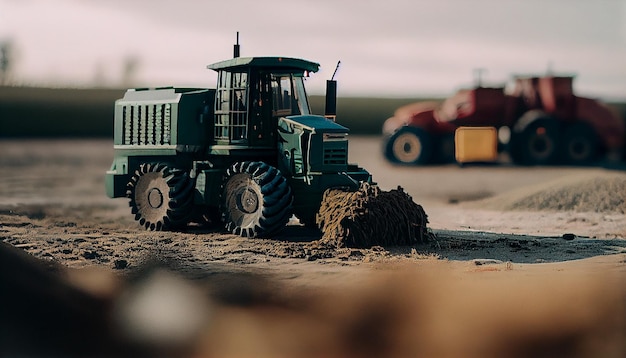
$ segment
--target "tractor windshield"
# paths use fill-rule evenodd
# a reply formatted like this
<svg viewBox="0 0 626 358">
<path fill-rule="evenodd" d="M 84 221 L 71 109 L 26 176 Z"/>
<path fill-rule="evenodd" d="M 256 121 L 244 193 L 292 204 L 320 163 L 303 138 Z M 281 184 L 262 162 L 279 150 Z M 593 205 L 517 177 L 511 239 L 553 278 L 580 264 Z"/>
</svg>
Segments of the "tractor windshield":
<svg viewBox="0 0 626 358">
<path fill-rule="evenodd" d="M 276 116 L 301 115 L 306 115 L 310 114 L 310 109 L 303 81 L 303 77 L 296 74 L 273 74 L 271 83 L 273 100 L 273 115 Z"/>
</svg>

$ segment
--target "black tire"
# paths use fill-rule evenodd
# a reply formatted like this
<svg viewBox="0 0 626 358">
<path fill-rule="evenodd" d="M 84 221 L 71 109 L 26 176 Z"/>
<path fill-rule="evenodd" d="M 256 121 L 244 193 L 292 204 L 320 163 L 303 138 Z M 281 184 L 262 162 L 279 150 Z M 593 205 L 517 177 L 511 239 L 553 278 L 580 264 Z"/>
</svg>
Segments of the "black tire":
<svg viewBox="0 0 626 358">
<path fill-rule="evenodd" d="M 599 140 L 593 128 L 589 125 L 585 123 L 575 123 L 568 127 L 565 132 L 562 148 L 562 157 L 567 164 L 576 165 L 589 165 L 599 158 Z"/>
<path fill-rule="evenodd" d="M 513 131 L 510 146 L 510 153 L 511 157 L 515 163 L 523 165 L 545 165 L 557 163 L 560 154 L 559 147 L 559 126 L 555 121 L 549 118 L 539 118 L 530 123 L 521 130 Z"/>
<path fill-rule="evenodd" d="M 384 151 L 385 156 L 390 162 L 407 165 L 421 165 L 430 163 L 433 152 L 433 141 L 430 134 L 421 128 L 406 126 L 400 129 L 388 138 L 385 144 Z"/>
<path fill-rule="evenodd" d="M 221 205 L 222 220 L 226 229 L 231 233 L 245 237 L 267 237 L 281 230 L 287 223 L 291 215 L 293 198 L 290 186 L 285 178 L 278 169 L 263 162 L 237 162 L 227 170 L 223 183 Z"/>
<path fill-rule="evenodd" d="M 452 134 L 442 134 L 437 137 L 436 144 L 437 151 L 434 155 L 434 162 L 441 164 L 447 164 L 452 163 L 456 161 L 455 152 L 455 140 L 453 132 Z"/>
<path fill-rule="evenodd" d="M 127 194 L 132 213 L 137 221 L 148 230 L 158 231 L 178 228 L 187 224 L 193 208 L 193 182 L 189 177 L 187 173 L 179 169 L 171 168 L 164 164 L 158 163 L 143 163 L 135 172 L 127 186 Z"/>
</svg>

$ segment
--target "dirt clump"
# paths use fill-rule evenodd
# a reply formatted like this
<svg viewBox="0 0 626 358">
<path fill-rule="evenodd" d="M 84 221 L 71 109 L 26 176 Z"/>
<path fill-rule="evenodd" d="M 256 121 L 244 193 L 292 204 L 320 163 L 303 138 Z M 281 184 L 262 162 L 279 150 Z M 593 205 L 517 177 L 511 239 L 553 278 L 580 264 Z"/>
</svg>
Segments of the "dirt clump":
<svg viewBox="0 0 626 358">
<path fill-rule="evenodd" d="M 330 244 L 337 247 L 362 247 L 410 245 L 421 242 L 426 241 L 429 235 L 427 227 L 428 220 L 427 215 L 421 205 L 415 203 L 409 195 L 399 185 L 397 189 L 383 192 L 377 185 L 362 183 L 359 190 L 353 192 L 340 189 L 330 189 L 325 192 L 316 221 L 322 232 L 320 242 Z"/>
</svg>

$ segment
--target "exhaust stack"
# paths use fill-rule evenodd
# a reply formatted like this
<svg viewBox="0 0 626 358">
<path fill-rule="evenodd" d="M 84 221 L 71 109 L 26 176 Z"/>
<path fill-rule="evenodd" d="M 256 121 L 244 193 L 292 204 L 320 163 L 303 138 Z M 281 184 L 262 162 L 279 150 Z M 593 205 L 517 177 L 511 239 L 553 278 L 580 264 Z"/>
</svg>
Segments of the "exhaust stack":
<svg viewBox="0 0 626 358">
<path fill-rule="evenodd" d="M 234 52 L 233 57 L 236 58 L 240 57 L 240 52 L 239 37 L 239 33 L 237 30 L 236 35 L 236 43 L 234 46 Z"/>
<path fill-rule="evenodd" d="M 334 78 L 340 65 L 340 61 L 338 61 L 334 72 L 330 80 L 326 81 L 325 111 L 325 117 L 333 121 L 336 121 L 337 96 L 337 82 Z"/>
</svg>

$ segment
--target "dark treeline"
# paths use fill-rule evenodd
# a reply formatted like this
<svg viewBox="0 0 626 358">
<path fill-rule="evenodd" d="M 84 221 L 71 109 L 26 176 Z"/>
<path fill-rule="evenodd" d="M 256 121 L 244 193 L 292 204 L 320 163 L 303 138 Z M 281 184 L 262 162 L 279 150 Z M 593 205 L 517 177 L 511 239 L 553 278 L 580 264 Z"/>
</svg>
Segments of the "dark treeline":
<svg viewBox="0 0 626 358">
<path fill-rule="evenodd" d="M 112 137 L 113 131 L 114 101 L 124 96 L 124 89 L 62 89 L 23 87 L 0 87 L 0 138 L 46 138 L 61 137 L 65 138 L 82 137 Z M 340 97 L 338 101 L 337 121 L 350 129 L 350 134 L 375 135 L 380 134 L 384 120 L 391 116 L 396 108 L 406 104 L 425 99 L 423 98 L 384 98 Z M 324 96 L 310 96 L 312 111 L 317 114 L 324 114 Z M 626 103 L 611 103 L 624 117 L 626 113 Z"/>
<path fill-rule="evenodd" d="M 114 101 L 124 96 L 125 89 L 62 89 L 19 87 L 0 87 L 0 138 L 103 137 L 113 137 Z M 391 116 L 396 107 L 415 101 L 417 99 L 342 98 L 338 98 L 338 122 L 350 128 L 352 134 L 379 134 L 384 120 Z M 324 96 L 311 96 L 310 100 L 313 113 L 324 114 Z"/>
</svg>

